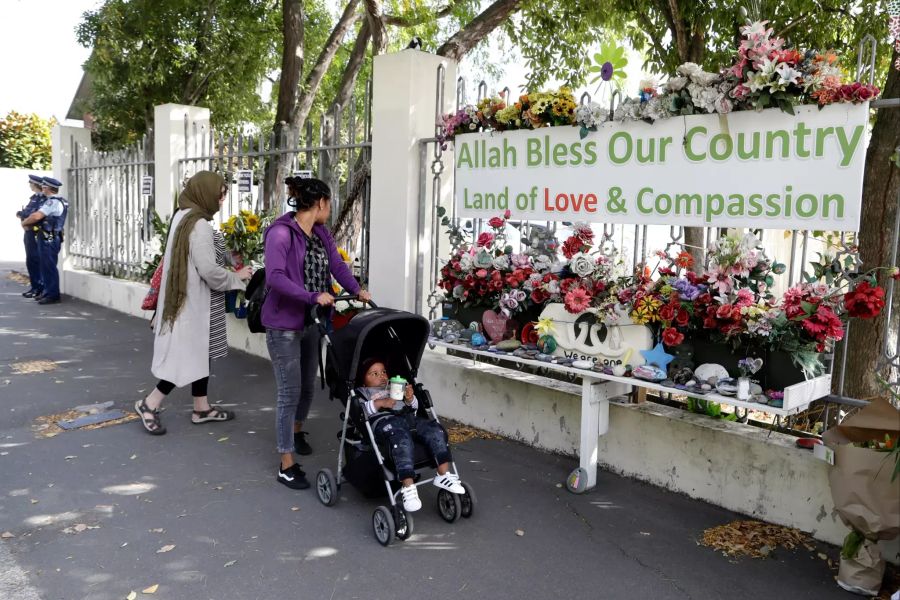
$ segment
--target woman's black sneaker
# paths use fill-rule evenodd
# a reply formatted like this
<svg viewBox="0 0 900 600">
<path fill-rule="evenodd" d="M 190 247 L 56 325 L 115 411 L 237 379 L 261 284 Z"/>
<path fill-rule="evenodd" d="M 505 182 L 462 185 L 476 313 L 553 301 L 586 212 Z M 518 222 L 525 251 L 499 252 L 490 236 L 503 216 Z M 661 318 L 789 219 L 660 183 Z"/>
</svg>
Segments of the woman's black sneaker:
<svg viewBox="0 0 900 600">
<path fill-rule="evenodd" d="M 308 432 L 302 431 L 294 433 L 294 440 L 295 450 L 297 454 L 304 455 L 310 455 L 313 451 L 311 447 L 307 442 L 305 438 Z"/>
<path fill-rule="evenodd" d="M 296 463 L 284 471 L 280 467 L 277 477 L 278 481 L 283 484 L 292 489 L 305 489 L 311 487 L 305 476 L 305 473 Z"/>
</svg>

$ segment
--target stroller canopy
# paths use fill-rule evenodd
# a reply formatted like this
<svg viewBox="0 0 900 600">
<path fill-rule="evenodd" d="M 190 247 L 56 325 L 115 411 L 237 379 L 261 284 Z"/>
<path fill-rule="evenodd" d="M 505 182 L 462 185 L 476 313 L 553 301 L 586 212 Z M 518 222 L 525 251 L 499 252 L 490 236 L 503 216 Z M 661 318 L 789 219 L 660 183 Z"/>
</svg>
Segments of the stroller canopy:
<svg viewBox="0 0 900 600">
<path fill-rule="evenodd" d="M 336 361 L 336 368 L 341 377 L 347 380 L 355 381 L 360 363 L 370 357 L 376 356 L 390 362 L 388 367 L 398 374 L 415 377 L 427 342 L 430 330 L 430 323 L 422 316 L 407 312 L 388 308 L 373 308 L 359 313 L 344 327 L 331 335 L 333 356 Z"/>
</svg>

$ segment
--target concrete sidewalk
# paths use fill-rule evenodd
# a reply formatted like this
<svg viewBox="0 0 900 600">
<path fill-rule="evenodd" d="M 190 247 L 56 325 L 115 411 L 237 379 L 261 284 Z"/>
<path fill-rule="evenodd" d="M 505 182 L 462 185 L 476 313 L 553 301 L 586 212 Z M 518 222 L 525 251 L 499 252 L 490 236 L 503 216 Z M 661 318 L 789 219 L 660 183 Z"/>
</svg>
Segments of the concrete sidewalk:
<svg viewBox="0 0 900 600">
<path fill-rule="evenodd" d="M 169 434 L 155 438 L 144 433 L 138 422 L 41 438 L 32 432 L 33 419 L 80 405 L 110 400 L 125 411 L 155 383 L 150 373 L 151 335 L 147 322 L 75 300 L 41 308 L 19 296 L 24 288 L 7 277 L 13 265 L 0 265 L 0 531 L 16 536 L 0 541 L 0 599 L 123 599 L 134 589 L 140 597 L 167 599 L 379 599 L 433 597 L 517 599 L 588 598 L 708 599 L 713 598 L 851 598 L 838 588 L 819 551 L 837 560 L 837 548 L 777 552 L 767 560 L 730 559 L 697 544 L 703 530 L 741 517 L 728 511 L 601 471 L 596 490 L 577 497 L 558 487 L 576 462 L 506 441 L 472 440 L 454 448 L 461 475 L 475 487 L 479 502 L 474 518 L 448 525 L 436 514 L 434 492 L 425 490 L 412 539 L 384 549 L 372 537 L 371 514 L 381 500 L 367 500 L 346 484 L 336 507 L 321 506 L 312 490 L 295 492 L 275 483 L 274 384 L 269 362 L 234 351 L 214 366 L 210 398 L 237 411 L 237 420 L 222 424 L 191 425 L 188 391 L 175 391 L 162 417 Z M 315 452 L 303 464 L 310 477 L 321 467 L 336 465 L 339 406 L 319 395 L 308 427 Z M 40 358 L 57 362 L 58 370 L 40 374 L 14 374 L 10 364 Z M 139 593 L 155 583 L 160 586 L 153 596 Z"/>
</svg>

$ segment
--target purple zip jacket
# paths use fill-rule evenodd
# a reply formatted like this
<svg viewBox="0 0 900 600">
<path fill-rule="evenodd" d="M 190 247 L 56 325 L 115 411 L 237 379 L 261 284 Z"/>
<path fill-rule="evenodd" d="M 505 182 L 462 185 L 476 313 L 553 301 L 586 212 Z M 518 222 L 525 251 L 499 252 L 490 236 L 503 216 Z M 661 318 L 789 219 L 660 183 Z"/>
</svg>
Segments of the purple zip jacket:
<svg viewBox="0 0 900 600">
<path fill-rule="evenodd" d="M 307 306 L 314 304 L 319 292 L 307 291 L 304 284 L 304 267 L 306 252 L 306 239 L 294 217 L 295 212 L 289 212 L 276 220 L 264 233 L 264 242 L 266 281 L 269 291 L 262 308 L 261 321 L 267 329 L 303 331 Z M 339 254 L 333 237 L 324 225 L 316 224 L 312 232 L 321 239 L 328 255 L 330 271 L 333 276 L 344 289 L 353 294 L 358 294 L 361 288 Z"/>
</svg>

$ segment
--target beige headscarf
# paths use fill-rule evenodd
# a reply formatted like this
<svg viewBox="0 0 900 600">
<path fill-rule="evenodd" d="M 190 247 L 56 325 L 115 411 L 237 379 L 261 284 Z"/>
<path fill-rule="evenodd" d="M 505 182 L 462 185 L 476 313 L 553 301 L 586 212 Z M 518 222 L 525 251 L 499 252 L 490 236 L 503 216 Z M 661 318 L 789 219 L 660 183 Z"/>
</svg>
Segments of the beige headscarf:
<svg viewBox="0 0 900 600">
<path fill-rule="evenodd" d="M 165 300 L 162 317 L 163 323 L 172 326 L 185 301 L 187 294 L 188 266 L 190 247 L 190 235 L 199 219 L 211 220 L 219 208 L 218 200 L 225 182 L 222 176 L 209 171 L 201 171 L 192 176 L 179 196 L 178 209 L 190 209 L 188 213 L 183 217 L 174 234 L 170 233 L 172 247 L 169 260 Z"/>
</svg>

